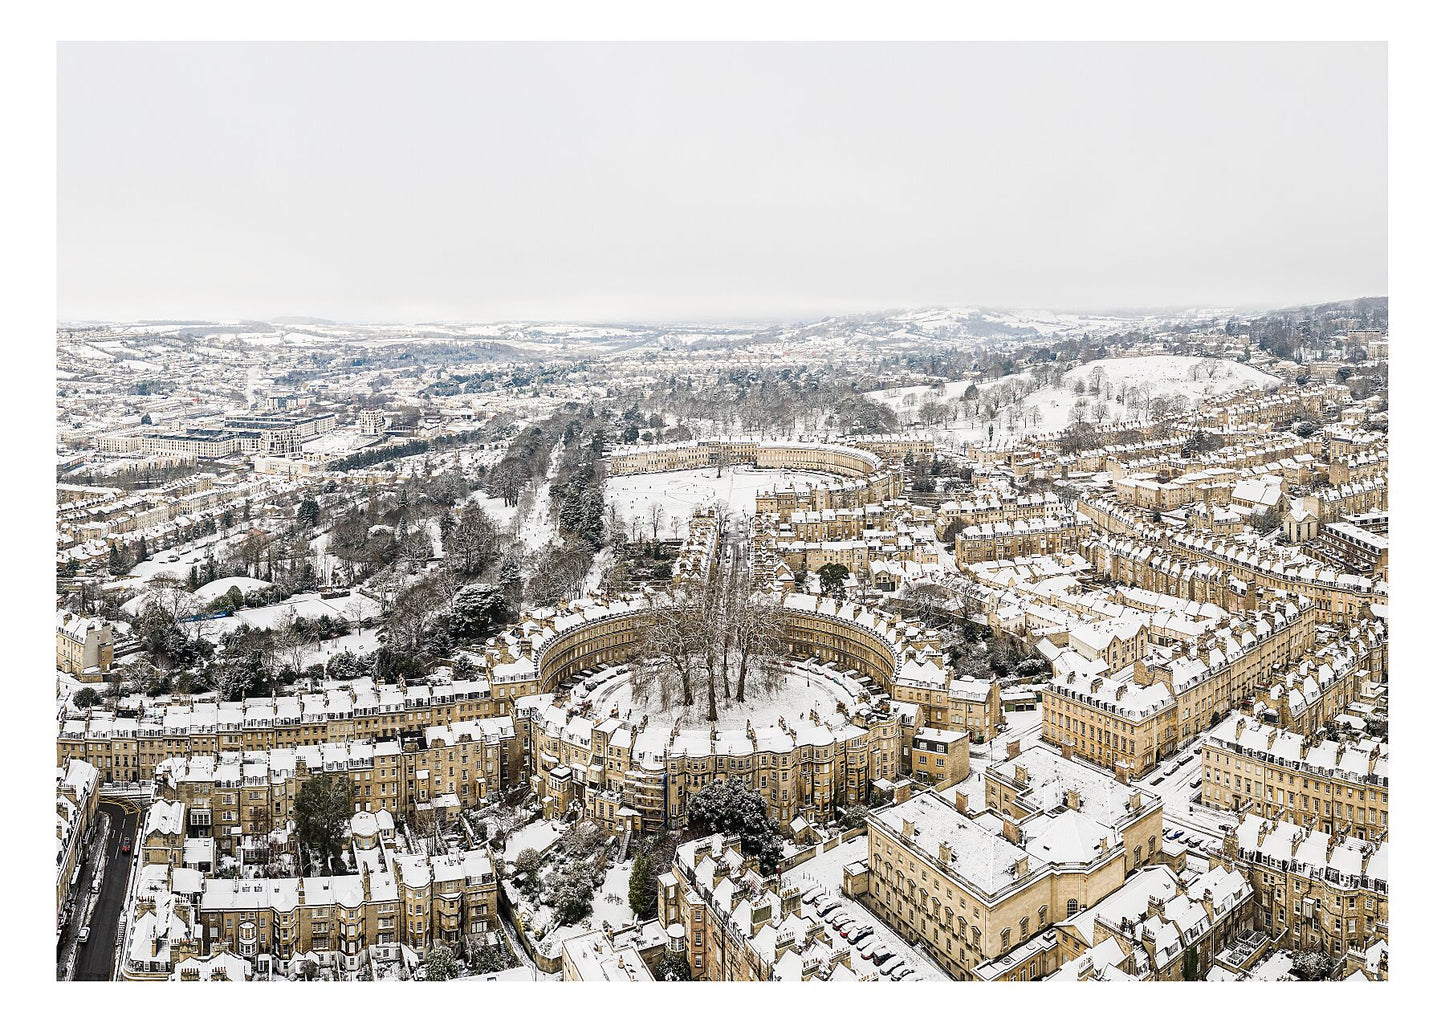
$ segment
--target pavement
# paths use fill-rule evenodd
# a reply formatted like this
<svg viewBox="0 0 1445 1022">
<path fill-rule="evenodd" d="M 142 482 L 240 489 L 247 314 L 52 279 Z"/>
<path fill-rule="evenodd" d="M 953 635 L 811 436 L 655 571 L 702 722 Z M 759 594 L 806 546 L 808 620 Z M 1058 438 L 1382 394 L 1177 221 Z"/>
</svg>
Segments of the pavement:
<svg viewBox="0 0 1445 1022">
<path fill-rule="evenodd" d="M 116 961 L 116 943 L 119 920 L 130 878 L 142 806 L 132 802 L 102 797 L 98 812 L 107 818 L 99 823 L 105 828 L 99 855 L 92 854 L 82 872 L 81 889 L 85 892 L 61 938 L 58 967 L 63 977 L 81 981 L 107 981 L 113 978 Z M 104 863 L 101 889 L 98 895 L 90 895 L 90 887 L 98 861 Z M 90 927 L 89 939 L 83 944 L 74 943 L 80 927 L 85 925 Z M 132 847 L 131 854 L 121 854 L 120 849 L 122 836 L 130 836 Z"/>
</svg>

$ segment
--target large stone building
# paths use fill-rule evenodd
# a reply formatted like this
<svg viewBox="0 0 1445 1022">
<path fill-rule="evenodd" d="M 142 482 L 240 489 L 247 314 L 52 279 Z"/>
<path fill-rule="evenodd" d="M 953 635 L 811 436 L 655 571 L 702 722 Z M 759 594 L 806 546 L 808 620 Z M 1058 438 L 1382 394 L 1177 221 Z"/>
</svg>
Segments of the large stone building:
<svg viewBox="0 0 1445 1022">
<path fill-rule="evenodd" d="M 61 610 L 57 615 L 56 642 L 56 668 L 81 680 L 100 681 L 104 674 L 111 670 L 114 652 L 114 642 L 110 623 L 99 618 L 85 617 Z"/>
</svg>

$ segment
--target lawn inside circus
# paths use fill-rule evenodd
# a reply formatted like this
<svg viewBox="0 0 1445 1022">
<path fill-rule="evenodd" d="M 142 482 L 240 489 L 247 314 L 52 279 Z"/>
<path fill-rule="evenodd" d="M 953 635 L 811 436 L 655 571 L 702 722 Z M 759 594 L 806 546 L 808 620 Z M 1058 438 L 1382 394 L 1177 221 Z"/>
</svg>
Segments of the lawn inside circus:
<svg viewBox="0 0 1445 1022">
<path fill-rule="evenodd" d="M 847 723 L 848 713 L 839 711 L 839 704 L 850 709 L 859 697 L 859 685 L 827 668 L 802 663 L 789 666 L 772 686 L 765 686 L 762 678 L 750 675 L 743 702 L 724 698 L 721 688 L 717 694 L 718 718 L 714 725 L 720 730 L 744 730 L 750 721 L 754 727 L 771 726 L 783 721 L 794 727 L 810 721 L 814 710 L 822 723 L 835 727 Z M 615 712 L 624 721 L 640 722 L 645 715 L 652 727 L 662 722 L 677 723 L 687 730 L 713 727 L 707 719 L 706 680 L 693 683 L 694 704 L 685 707 L 677 697 L 665 701 L 657 686 L 650 686 L 644 695 L 636 692 L 627 668 L 610 668 L 574 686 L 569 696 L 574 706 L 602 716 Z"/>
</svg>

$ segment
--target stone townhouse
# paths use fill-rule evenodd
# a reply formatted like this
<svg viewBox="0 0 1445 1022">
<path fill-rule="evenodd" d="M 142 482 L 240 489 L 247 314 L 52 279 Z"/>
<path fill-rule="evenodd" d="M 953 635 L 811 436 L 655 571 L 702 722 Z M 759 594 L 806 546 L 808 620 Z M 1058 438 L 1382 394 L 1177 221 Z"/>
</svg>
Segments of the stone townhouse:
<svg viewBox="0 0 1445 1022">
<path fill-rule="evenodd" d="M 1070 512 L 1057 517 L 1026 519 L 964 527 L 955 536 L 955 558 L 960 567 L 972 563 L 1075 552 L 1085 535 L 1085 526 Z"/>
<path fill-rule="evenodd" d="M 714 836 L 679 845 L 670 870 L 658 877 L 658 922 L 666 931 L 669 950 L 685 957 L 693 978 L 718 982 L 833 981 L 857 979 L 861 964 L 853 960 L 854 949 L 839 938 L 815 916 L 803 914 L 800 887 L 758 874 L 755 861 L 742 855 L 735 842 Z"/>
<path fill-rule="evenodd" d="M 1044 740 L 1110 770 L 1123 767 L 1131 777 L 1141 776 L 1182 744 L 1219 721 L 1230 710 L 1254 701 L 1278 667 L 1301 659 L 1314 639 L 1314 617 L 1307 601 L 1278 600 L 1244 618 L 1230 618 L 1205 633 L 1197 643 L 1170 656 L 1152 651 L 1129 669 L 1091 676 L 1071 673 L 1045 683 L 1041 703 Z"/>
<path fill-rule="evenodd" d="M 472 808 L 522 779 L 522 748 L 511 717 L 501 717 L 434 727 L 403 741 L 337 743 L 262 751 L 194 755 L 162 761 L 155 773 L 157 796 L 185 803 L 189 814 L 184 827 L 189 835 L 212 837 L 221 853 L 254 862 L 266 852 L 270 834 L 285 830 L 293 815 L 295 799 L 306 780 L 319 774 L 345 773 L 353 782 L 356 812 L 387 812 L 396 819 L 413 812 L 435 812 L 448 819 L 464 808 Z"/>
<path fill-rule="evenodd" d="M 1201 800 L 1205 806 L 1237 813 L 1256 813 L 1332 834 L 1339 833 L 1366 840 L 1383 840 L 1389 828 L 1389 777 L 1387 744 L 1375 740 L 1333 741 L 1314 734 L 1309 737 L 1260 723 L 1236 712 L 1205 735 L 1201 753 Z"/>
<path fill-rule="evenodd" d="M 1247 813 L 1234 831 L 1226 837 L 1219 861 L 1233 864 L 1247 874 L 1254 892 L 1255 926 L 1291 950 L 1320 949 L 1338 959 L 1388 938 L 1388 844 L 1362 841 L 1337 831 L 1333 834 L 1273 819 Z"/>
<path fill-rule="evenodd" d="M 1149 981 L 1175 981 L 1203 978 L 1239 935 L 1253 923 L 1253 893 L 1244 873 L 1228 865 L 1218 865 L 1186 882 L 1169 867 L 1149 866 L 1129 878 L 1125 885 L 1096 904 L 1060 922 L 1055 929 L 1064 964 L 1055 978 L 1064 980 L 1133 979 Z"/>
<path fill-rule="evenodd" d="M 100 709 L 63 720 L 57 740 L 58 763 L 68 757 L 83 758 L 98 766 L 106 782 L 149 780 L 162 760 L 183 756 L 262 751 L 299 746 L 391 739 L 431 727 L 500 716 L 503 703 L 486 677 L 463 680 L 436 679 L 412 685 L 377 684 L 368 678 L 330 682 L 322 691 L 283 697 L 220 702 L 199 699 L 153 704 L 139 717 L 120 717 Z"/>
</svg>

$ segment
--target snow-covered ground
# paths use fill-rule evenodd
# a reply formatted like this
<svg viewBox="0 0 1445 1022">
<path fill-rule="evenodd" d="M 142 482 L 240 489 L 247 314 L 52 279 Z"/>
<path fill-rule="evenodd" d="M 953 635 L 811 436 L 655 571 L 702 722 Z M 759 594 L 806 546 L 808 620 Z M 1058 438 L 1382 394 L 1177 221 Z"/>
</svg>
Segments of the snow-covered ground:
<svg viewBox="0 0 1445 1022">
<path fill-rule="evenodd" d="M 230 576 L 217 579 L 196 589 L 193 595 L 202 606 L 216 598 L 225 594 L 234 586 L 244 594 L 269 587 L 272 584 L 249 576 Z"/>
<path fill-rule="evenodd" d="M 470 498 L 477 503 L 501 531 L 511 531 L 519 508 L 515 505 L 511 506 L 506 505 L 503 497 L 489 497 L 479 491 Z"/>
<path fill-rule="evenodd" d="M 565 941 L 608 925 L 615 929 L 631 926 L 636 920 L 628 899 L 632 861 L 611 864 L 605 875 L 602 886 L 594 892 L 591 915 L 579 922 L 547 929 L 551 924 L 551 908 L 545 905 L 538 906 L 532 913 L 530 926 L 534 934 L 539 930 L 545 930 L 545 935 L 536 939 L 537 947 L 546 953 L 556 953 Z"/>
<path fill-rule="evenodd" d="M 229 545 L 243 538 L 246 528 L 238 525 L 224 535 L 215 535 L 202 538 L 194 543 L 161 551 L 148 559 L 135 565 L 129 573 L 133 585 L 159 575 L 168 574 L 181 579 L 187 579 L 191 567 L 204 565 L 208 551 L 213 552 L 216 560 L 221 562 Z M 189 552 L 183 552 L 185 546 L 193 547 Z"/>
<path fill-rule="evenodd" d="M 1094 408 L 1104 394 L 1110 421 L 1133 419 L 1140 413 L 1115 399 L 1119 394 L 1134 391 L 1144 400 L 1180 395 L 1192 406 L 1204 398 L 1221 395 L 1249 387 L 1267 388 L 1281 381 L 1256 368 L 1235 361 L 1189 356 L 1145 356 L 1098 360 L 1080 365 L 1064 374 L 1062 387 L 1044 387 L 1025 395 L 1017 405 L 1019 421 L 1010 423 L 1007 407 L 1001 408 L 993 422 L 995 438 L 1012 433 L 1023 435 L 1061 430 L 1069 426 L 1072 409 L 1081 398 L 1088 402 L 1088 421 L 1096 422 Z M 930 399 L 947 403 L 963 396 L 971 381 L 951 381 L 939 392 L 928 386 L 896 388 L 871 392 L 868 396 L 896 410 L 905 424 L 913 419 L 917 408 Z M 958 420 L 936 428 L 940 436 L 960 442 L 986 440 L 989 422 L 960 416 Z M 1032 380 L 1029 373 L 1020 373 L 978 385 L 981 398 L 993 391 Z M 1101 396 L 1088 393 L 1090 378 L 1097 368 L 1105 372 Z M 1083 383 L 1086 393 L 1075 393 L 1075 383 Z"/>
<path fill-rule="evenodd" d="M 831 480 L 824 474 L 796 471 L 758 470 L 743 465 L 724 469 L 720 478 L 715 468 L 608 478 L 605 494 L 606 503 L 610 506 L 615 504 L 623 521 L 645 523 L 649 520 L 649 506 L 655 502 L 663 507 L 663 518 L 660 535 L 666 538 L 677 538 L 684 533 L 694 509 L 716 503 L 725 504 L 731 511 L 751 513 L 755 508 L 757 494 L 786 486 L 821 485 Z"/>
<path fill-rule="evenodd" d="M 305 656 L 304 667 L 325 662 L 338 653 L 348 651 L 354 654 L 364 654 L 374 652 L 380 645 L 377 628 L 372 627 L 359 630 L 338 638 L 322 641 Z"/>
<path fill-rule="evenodd" d="M 823 721 L 831 725 L 842 725 L 847 717 L 836 710 L 840 701 L 851 707 L 854 700 L 841 684 L 822 673 L 798 669 L 789 670 L 775 690 L 762 692 L 754 675 L 747 683 L 749 694 L 743 703 L 725 700 L 718 692 L 718 728 L 741 729 L 750 721 L 757 727 L 776 724 L 781 717 L 793 725 L 810 720 L 811 711 L 816 710 Z M 675 704 L 665 709 L 656 688 L 638 700 L 626 669 L 609 671 L 607 677 L 584 697 L 591 700 L 595 712 L 607 714 L 615 707 L 623 720 L 639 720 L 646 715 L 653 721 L 681 721 L 684 727 L 706 727 L 707 694 L 705 681 L 693 683 L 694 704 L 690 707 Z M 574 701 L 584 698 L 583 693 L 574 688 L 572 697 Z"/>
<path fill-rule="evenodd" d="M 503 854 L 504 861 L 513 862 L 524 849 L 534 849 L 540 851 L 550 845 L 565 833 L 565 828 L 556 827 L 550 820 L 541 819 L 526 825 L 513 832 L 507 839 Z"/>
<path fill-rule="evenodd" d="M 783 877 L 784 883 L 797 882 L 805 893 L 815 885 L 821 885 L 829 897 L 843 901 L 848 915 L 873 926 L 874 932 L 864 944 L 875 943 L 882 944 L 914 971 L 910 979 L 923 980 L 944 980 L 948 978 L 928 957 L 912 947 L 899 935 L 883 923 L 860 903 L 842 895 L 843 869 L 851 863 L 868 860 L 867 836 L 858 836 L 787 871 Z M 877 968 L 856 953 L 853 958 L 854 972 L 875 974 Z M 834 946 L 848 947 L 829 920 L 819 920 L 833 938 Z M 817 901 L 801 905 L 802 914 L 809 918 L 819 918 Z"/>
<path fill-rule="evenodd" d="M 552 519 L 551 484 L 557 477 L 564 446 L 559 442 L 551 453 L 545 479 L 537 485 L 531 506 L 525 518 L 518 527 L 518 536 L 527 552 L 533 552 L 545 547 L 555 535 L 555 525 Z"/>
<path fill-rule="evenodd" d="M 300 593 L 282 602 L 269 606 L 245 609 L 227 617 L 201 622 L 201 634 L 211 641 L 218 641 L 219 637 L 246 624 L 255 629 L 273 629 L 285 625 L 293 615 L 298 619 L 317 619 L 324 615 L 353 625 L 359 620 L 377 617 L 380 613 L 380 604 L 356 591 L 349 596 L 325 598 L 316 593 Z M 330 652 L 338 652 L 343 648 L 361 649 L 375 648 L 375 632 L 371 629 L 370 646 L 366 646 L 365 632 L 353 637 L 353 646 L 338 645 Z M 318 656 L 326 651 L 324 647 L 318 651 Z"/>
</svg>

